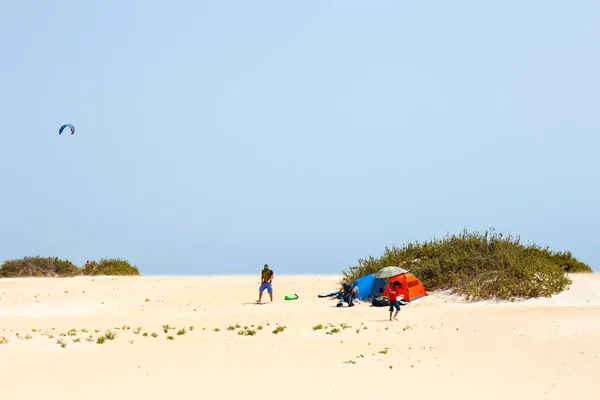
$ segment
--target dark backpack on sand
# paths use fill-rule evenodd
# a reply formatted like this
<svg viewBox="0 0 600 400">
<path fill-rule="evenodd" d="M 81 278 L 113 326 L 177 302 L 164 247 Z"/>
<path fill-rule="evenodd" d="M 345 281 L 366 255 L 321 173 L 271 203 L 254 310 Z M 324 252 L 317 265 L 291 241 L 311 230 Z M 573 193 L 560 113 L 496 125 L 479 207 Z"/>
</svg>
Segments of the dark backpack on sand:
<svg viewBox="0 0 600 400">
<path fill-rule="evenodd" d="M 390 305 L 389 299 L 386 297 L 379 297 L 372 300 L 372 306 L 377 307 L 386 307 Z"/>
</svg>

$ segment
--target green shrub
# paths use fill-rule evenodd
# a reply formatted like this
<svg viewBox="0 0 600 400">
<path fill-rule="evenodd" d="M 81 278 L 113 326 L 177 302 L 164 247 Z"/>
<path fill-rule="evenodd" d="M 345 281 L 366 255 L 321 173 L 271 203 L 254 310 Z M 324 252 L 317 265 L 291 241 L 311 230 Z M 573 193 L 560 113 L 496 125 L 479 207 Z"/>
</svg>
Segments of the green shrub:
<svg viewBox="0 0 600 400">
<path fill-rule="evenodd" d="M 93 276 L 102 275 L 117 276 L 140 275 L 138 268 L 132 265 L 126 260 L 111 258 L 102 258 L 99 263 L 95 261 L 89 262 L 83 267 L 83 274 Z"/>
<path fill-rule="evenodd" d="M 0 277 L 69 277 L 81 275 L 81 270 L 74 264 L 68 260 L 62 260 L 56 257 L 44 257 L 37 256 L 33 257 L 26 257 L 19 259 L 6 260 L 0 267 Z"/>
<path fill-rule="evenodd" d="M 408 243 L 400 247 L 385 248 L 383 255 L 378 258 L 359 259 L 358 264 L 342 272 L 342 282 L 352 282 L 357 278 L 366 274 L 373 273 L 386 266 L 401 266 L 419 278 L 428 291 L 447 290 L 474 300 L 492 299 L 514 300 L 520 298 L 547 297 L 565 290 L 572 281 L 564 273 L 583 272 L 593 272 L 589 266 L 573 257 L 570 252 L 555 252 L 534 244 L 524 245 L 520 242 L 520 238 L 502 234 L 492 229 L 481 233 L 464 231 L 457 235 L 448 235 L 441 239 L 435 239 L 425 242 Z"/>
<path fill-rule="evenodd" d="M 140 275 L 138 268 L 131 265 L 127 260 L 103 258 L 100 262 L 92 261 L 87 261 L 84 267 L 79 268 L 69 260 L 62 260 L 57 257 L 44 257 L 37 256 L 33 257 L 25 257 L 21 259 L 13 259 L 4 261 L 0 267 L 0 278 L 17 277 L 70 277 L 82 275 Z"/>
</svg>

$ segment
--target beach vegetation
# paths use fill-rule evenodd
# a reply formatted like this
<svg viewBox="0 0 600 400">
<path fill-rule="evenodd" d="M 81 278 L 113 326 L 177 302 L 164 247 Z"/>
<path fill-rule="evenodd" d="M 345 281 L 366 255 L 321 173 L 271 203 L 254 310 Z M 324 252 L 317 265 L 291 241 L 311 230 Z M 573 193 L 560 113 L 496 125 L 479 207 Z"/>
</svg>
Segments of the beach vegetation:
<svg viewBox="0 0 600 400">
<path fill-rule="evenodd" d="M 71 277 L 84 275 L 87 276 L 102 275 L 115 276 L 140 275 L 138 268 L 125 260 L 114 258 L 104 258 L 99 261 L 89 261 L 81 268 L 77 267 L 73 262 L 55 257 L 27 256 L 20 259 L 9 259 L 4 261 L 0 266 L 0 278 L 23 277 Z"/>
<path fill-rule="evenodd" d="M 351 282 L 366 274 L 374 273 L 387 266 L 399 266 L 414 274 L 423 284 L 428 291 L 445 290 L 474 301 L 490 299 L 505 300 L 513 300 L 541 297 L 550 297 L 565 290 L 572 282 L 569 277 L 569 273 L 588 273 L 593 271 L 588 265 L 577 259 L 568 251 L 554 251 L 536 244 L 523 244 L 519 236 L 515 237 L 497 232 L 494 228 L 481 232 L 469 232 L 465 230 L 458 234 L 448 234 L 440 239 L 435 238 L 424 242 L 411 242 L 398 247 L 386 247 L 381 256 L 359 259 L 357 264 L 343 271 L 340 283 Z"/>
<path fill-rule="evenodd" d="M 107 276 L 136 276 L 140 275 L 138 268 L 127 261 L 119 258 L 102 258 L 99 262 L 93 261 L 86 263 L 82 269 L 82 274 L 92 276 L 104 275 Z"/>
<path fill-rule="evenodd" d="M 74 264 L 68 260 L 62 260 L 57 257 L 44 257 L 37 256 L 33 257 L 25 257 L 21 259 L 10 259 L 3 262 L 0 266 L 0 278 L 19 277 L 71 277 L 81 275 L 81 270 Z"/>
</svg>

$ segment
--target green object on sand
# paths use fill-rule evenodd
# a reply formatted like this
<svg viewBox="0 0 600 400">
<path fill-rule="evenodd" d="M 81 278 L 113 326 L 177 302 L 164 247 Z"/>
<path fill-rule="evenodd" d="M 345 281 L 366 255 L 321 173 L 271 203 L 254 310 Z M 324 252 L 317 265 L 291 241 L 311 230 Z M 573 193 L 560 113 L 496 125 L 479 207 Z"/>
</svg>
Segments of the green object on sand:
<svg viewBox="0 0 600 400">
<path fill-rule="evenodd" d="M 287 295 L 285 296 L 285 300 L 293 300 L 298 299 L 298 295 L 297 294 L 293 294 L 291 295 Z"/>
</svg>

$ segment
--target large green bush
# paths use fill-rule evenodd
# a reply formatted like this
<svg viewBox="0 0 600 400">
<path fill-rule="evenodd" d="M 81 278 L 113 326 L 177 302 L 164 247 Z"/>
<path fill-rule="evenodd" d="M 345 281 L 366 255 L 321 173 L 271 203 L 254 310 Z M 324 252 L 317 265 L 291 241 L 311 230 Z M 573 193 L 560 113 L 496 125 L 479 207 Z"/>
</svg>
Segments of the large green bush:
<svg viewBox="0 0 600 400">
<path fill-rule="evenodd" d="M 121 276 L 130 275 L 140 275 L 138 268 L 130 264 L 128 261 L 116 258 L 102 258 L 99 263 L 95 261 L 89 262 L 83 267 L 83 274 L 95 276 L 100 275 L 109 275 L 114 276 L 123 275 Z"/>
<path fill-rule="evenodd" d="M 140 275 L 138 268 L 132 265 L 126 260 L 104 258 L 97 262 L 95 261 L 87 262 L 85 266 L 80 268 L 68 260 L 62 260 L 56 257 L 37 257 L 25 257 L 22 259 L 13 259 L 4 261 L 0 268 L 0 278 L 17 277 L 70 277 L 82 275 L 110 275 L 115 276 L 119 275 L 123 276 L 128 275 Z"/>
<path fill-rule="evenodd" d="M 570 252 L 556 252 L 534 245 L 523 245 L 518 237 L 501 234 L 492 229 L 483 233 L 463 231 L 459 234 L 448 235 L 441 239 L 435 239 L 425 242 L 408 243 L 400 247 L 385 248 L 384 254 L 377 258 L 358 259 L 358 264 L 342 272 L 342 280 L 351 282 L 363 275 L 373 273 L 386 266 L 401 266 L 418 277 L 422 282 L 428 291 L 447 290 L 473 300 L 494 299 L 512 300 L 537 297 L 549 297 L 566 289 L 571 282 L 566 273 L 583 272 L 593 272 L 589 266 L 573 257 Z"/>
<path fill-rule="evenodd" d="M 68 260 L 62 260 L 56 257 L 44 257 L 36 256 L 34 257 L 25 257 L 22 259 L 16 259 L 6 260 L 0 267 L 0 277 L 69 277 L 76 276 L 81 274 L 81 270 Z"/>
</svg>

